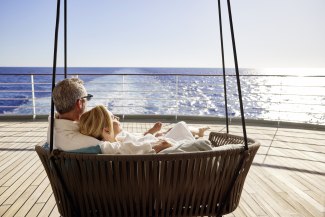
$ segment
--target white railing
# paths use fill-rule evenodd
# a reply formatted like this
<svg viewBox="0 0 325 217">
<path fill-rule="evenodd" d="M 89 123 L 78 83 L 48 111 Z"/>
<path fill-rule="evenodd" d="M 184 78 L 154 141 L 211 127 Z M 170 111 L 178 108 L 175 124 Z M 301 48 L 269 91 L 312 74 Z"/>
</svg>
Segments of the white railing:
<svg viewBox="0 0 325 217">
<path fill-rule="evenodd" d="M 174 115 L 176 120 L 179 115 L 210 116 L 224 117 L 224 106 L 223 77 L 218 75 L 166 74 L 82 74 L 78 76 L 84 80 L 87 91 L 95 96 L 89 103 L 90 107 L 100 104 L 104 104 L 115 113 L 122 115 L 135 114 L 141 114 Z M 241 80 L 245 115 L 246 119 L 258 119 L 278 121 L 309 123 L 325 125 L 325 76 L 282 76 L 276 75 L 272 76 L 254 75 L 242 75 Z M 49 74 L 11 75 L 0 75 L 0 116 L 15 115 L 30 115 L 34 118 L 39 115 L 48 115 L 50 110 L 51 77 Z M 228 107 L 230 119 L 240 116 L 236 84 L 234 75 L 227 75 L 227 82 Z"/>
</svg>

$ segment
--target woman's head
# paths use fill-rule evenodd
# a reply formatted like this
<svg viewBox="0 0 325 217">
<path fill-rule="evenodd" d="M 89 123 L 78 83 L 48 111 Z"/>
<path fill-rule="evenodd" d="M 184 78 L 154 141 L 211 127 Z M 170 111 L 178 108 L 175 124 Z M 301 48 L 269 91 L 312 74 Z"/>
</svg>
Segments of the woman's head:
<svg viewBox="0 0 325 217">
<path fill-rule="evenodd" d="M 80 127 L 80 132 L 85 135 L 91 136 L 97 138 L 98 140 L 102 140 L 103 138 L 103 131 L 104 127 L 105 129 L 109 135 L 113 138 L 115 137 L 112 114 L 103 106 L 101 105 L 97 106 L 81 115 L 79 123 Z"/>
</svg>

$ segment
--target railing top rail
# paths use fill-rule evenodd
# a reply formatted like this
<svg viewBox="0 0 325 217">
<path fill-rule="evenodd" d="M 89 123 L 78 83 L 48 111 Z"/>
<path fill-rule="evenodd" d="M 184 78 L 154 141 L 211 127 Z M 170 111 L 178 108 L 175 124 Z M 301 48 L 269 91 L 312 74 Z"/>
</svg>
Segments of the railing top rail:
<svg viewBox="0 0 325 217">
<path fill-rule="evenodd" d="M 84 76 L 82 75 L 91 76 L 89 75 L 100 76 L 106 75 L 113 76 L 193 76 L 191 77 L 204 76 L 209 77 L 214 76 L 221 77 L 224 75 L 220 74 L 210 74 L 204 73 L 200 74 L 180 73 L 158 73 L 154 74 L 148 73 L 119 73 L 115 74 L 109 73 L 71 73 L 70 76 Z M 296 75 L 274 74 L 258 74 L 254 75 L 250 74 L 242 74 L 239 76 L 244 77 L 296 77 L 309 78 L 307 77 L 314 78 L 319 78 L 317 77 L 325 78 L 325 75 Z M 49 73 L 1 73 L 0 76 L 29 76 L 33 75 L 42 76 L 50 76 L 53 74 Z M 64 76 L 64 74 L 62 73 L 58 73 L 55 75 L 60 76 Z M 226 76 L 237 76 L 234 74 L 226 74 Z"/>
</svg>

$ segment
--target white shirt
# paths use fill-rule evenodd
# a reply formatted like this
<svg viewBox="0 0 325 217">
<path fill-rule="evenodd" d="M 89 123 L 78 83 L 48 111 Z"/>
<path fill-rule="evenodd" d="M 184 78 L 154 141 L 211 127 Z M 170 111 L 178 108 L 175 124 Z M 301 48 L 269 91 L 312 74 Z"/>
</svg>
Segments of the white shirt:
<svg viewBox="0 0 325 217">
<path fill-rule="evenodd" d="M 148 140 L 139 140 L 134 137 L 130 134 L 127 134 L 123 142 L 117 142 L 111 143 L 107 141 L 100 141 L 93 137 L 84 135 L 79 132 L 79 126 L 78 122 L 64 119 L 58 119 L 56 118 L 54 122 L 54 149 L 57 149 L 65 151 L 71 151 L 79 149 L 99 145 L 103 154 L 138 154 L 155 153 L 152 148 L 152 144 L 156 141 Z M 50 116 L 49 119 L 49 125 L 48 129 L 47 140 L 48 144 L 50 144 Z"/>
</svg>

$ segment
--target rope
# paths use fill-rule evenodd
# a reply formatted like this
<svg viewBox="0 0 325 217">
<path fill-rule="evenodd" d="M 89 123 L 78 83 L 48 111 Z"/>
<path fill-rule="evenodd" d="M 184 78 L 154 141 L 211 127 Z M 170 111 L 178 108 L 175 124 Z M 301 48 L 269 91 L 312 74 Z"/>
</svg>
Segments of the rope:
<svg viewBox="0 0 325 217">
<path fill-rule="evenodd" d="M 229 132 L 229 128 L 228 115 L 227 98 L 226 81 L 225 69 L 224 54 L 223 37 L 222 23 L 221 8 L 220 0 L 218 0 L 218 6 L 219 18 L 220 36 L 221 47 L 222 59 L 223 72 L 224 90 L 225 107 L 226 123 L 227 135 Z"/>
<path fill-rule="evenodd" d="M 64 78 L 67 78 L 67 0 L 64 0 Z"/>
<path fill-rule="evenodd" d="M 52 93 L 55 86 L 56 71 L 57 55 L 58 36 L 59 27 L 60 9 L 60 0 L 57 0 L 57 4 L 56 21 L 55 33 L 54 48 L 54 56 L 53 63 L 52 82 Z M 50 151 L 51 153 L 53 149 L 53 145 L 54 123 L 54 109 L 53 94 L 51 97 L 51 120 L 50 139 Z"/>
<path fill-rule="evenodd" d="M 230 0 L 227 0 L 228 6 L 228 10 L 230 26 L 232 39 L 233 52 L 235 65 L 236 72 L 237 86 L 239 98 L 241 115 L 242 125 L 244 138 L 245 150 L 248 150 L 248 142 L 247 137 L 245 120 L 244 113 L 242 98 L 240 81 L 238 65 L 236 48 L 234 32 L 232 18 L 231 9 Z"/>
</svg>

